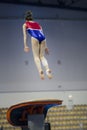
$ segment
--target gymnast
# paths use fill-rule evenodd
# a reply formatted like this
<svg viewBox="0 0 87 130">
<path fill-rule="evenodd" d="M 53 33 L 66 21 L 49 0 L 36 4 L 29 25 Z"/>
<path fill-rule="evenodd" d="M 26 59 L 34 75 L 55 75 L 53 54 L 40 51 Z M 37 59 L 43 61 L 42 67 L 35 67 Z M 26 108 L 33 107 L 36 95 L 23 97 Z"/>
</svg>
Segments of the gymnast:
<svg viewBox="0 0 87 130">
<path fill-rule="evenodd" d="M 52 78 L 52 74 L 50 68 L 49 70 L 49 66 L 47 60 L 44 56 L 44 53 L 49 54 L 49 51 L 47 47 L 45 35 L 44 36 L 42 28 L 37 22 L 33 21 L 32 11 L 31 13 L 31 11 L 27 11 L 25 14 L 25 23 L 23 25 L 23 29 L 24 45 L 24 50 L 25 52 L 29 52 L 30 49 L 27 43 L 27 32 L 30 34 L 31 38 L 32 50 L 35 63 L 39 73 L 41 79 L 44 79 L 44 73 L 42 69 L 42 68 L 41 64 L 42 65 L 45 67 L 46 73 L 46 74 L 50 80 Z"/>
</svg>

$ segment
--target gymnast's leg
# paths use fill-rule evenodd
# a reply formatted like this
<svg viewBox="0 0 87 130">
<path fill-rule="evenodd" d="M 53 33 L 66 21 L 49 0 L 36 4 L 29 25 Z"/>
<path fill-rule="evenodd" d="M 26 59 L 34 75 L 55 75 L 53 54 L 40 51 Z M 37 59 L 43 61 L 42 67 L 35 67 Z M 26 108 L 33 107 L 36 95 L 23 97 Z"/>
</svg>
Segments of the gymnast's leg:
<svg viewBox="0 0 87 130">
<path fill-rule="evenodd" d="M 44 56 L 45 48 L 46 44 L 46 40 L 43 40 L 40 45 L 40 59 L 44 67 L 45 67 L 46 73 L 49 79 L 53 78 L 52 77 L 51 70 L 50 71 L 49 66 L 47 60 Z"/>
<path fill-rule="evenodd" d="M 36 65 L 41 79 L 44 79 L 44 75 L 43 71 L 41 67 L 40 54 L 39 56 L 40 52 L 40 45 L 38 40 L 32 37 L 31 39 L 32 47 L 33 54 L 35 63 Z"/>
</svg>

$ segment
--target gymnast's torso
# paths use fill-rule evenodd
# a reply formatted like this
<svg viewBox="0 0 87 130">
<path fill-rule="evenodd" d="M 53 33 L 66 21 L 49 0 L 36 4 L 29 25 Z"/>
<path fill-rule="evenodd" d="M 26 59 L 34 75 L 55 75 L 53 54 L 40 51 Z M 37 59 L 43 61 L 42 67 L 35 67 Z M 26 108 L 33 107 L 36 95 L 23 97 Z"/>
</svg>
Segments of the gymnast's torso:
<svg viewBox="0 0 87 130">
<path fill-rule="evenodd" d="M 25 24 L 26 24 L 26 28 L 28 32 L 31 36 L 32 37 L 36 38 L 39 42 L 40 44 L 44 39 L 45 41 L 45 37 L 42 31 L 42 28 L 41 27 L 37 22 L 33 21 L 26 21 Z"/>
</svg>

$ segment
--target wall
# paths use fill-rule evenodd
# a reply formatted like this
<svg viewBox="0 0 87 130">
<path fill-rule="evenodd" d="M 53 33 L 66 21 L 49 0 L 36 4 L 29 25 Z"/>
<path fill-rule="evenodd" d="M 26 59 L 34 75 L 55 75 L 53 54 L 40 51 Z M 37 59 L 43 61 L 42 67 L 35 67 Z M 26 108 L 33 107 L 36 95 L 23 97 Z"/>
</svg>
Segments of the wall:
<svg viewBox="0 0 87 130">
<path fill-rule="evenodd" d="M 0 4 L 0 32 L 1 36 L 0 41 L 0 61 L 1 59 L 0 66 L 0 97 L 1 95 L 0 101 L 0 105 L 3 106 L 9 106 L 15 103 L 36 99 L 41 98 L 39 99 L 46 98 L 56 98 L 64 100 L 63 104 L 67 104 L 67 98 L 69 94 L 72 94 L 74 99 L 74 103 L 87 103 L 86 98 L 87 92 L 85 91 L 87 88 L 87 68 L 86 70 L 87 62 L 87 43 L 86 45 L 87 38 L 86 33 L 87 35 L 87 23 L 86 19 L 87 17 L 87 13 L 83 12 L 64 10 L 48 8 L 44 8 L 29 6 L 10 5 L 6 4 Z M 47 37 L 47 44 L 49 48 L 50 52 L 50 54 L 47 58 L 49 62 L 50 67 L 52 68 L 54 77 L 52 80 L 48 80 L 46 76 L 45 81 L 41 81 L 37 72 L 34 62 L 33 61 L 32 52 L 31 50 L 30 54 L 25 54 L 23 51 L 23 42 L 22 25 L 24 22 L 23 15 L 24 17 L 24 12 L 30 9 L 32 10 L 37 21 L 40 22 L 43 27 L 45 33 Z M 29 38 L 29 44 L 31 48 L 30 42 Z"/>
<path fill-rule="evenodd" d="M 20 93 L 0 93 L 0 107 L 9 107 L 15 104 L 21 103 L 23 102 L 27 102 L 32 100 L 47 99 L 56 99 L 63 100 L 63 104 L 62 102 L 63 105 L 68 105 L 68 100 L 69 100 L 68 96 L 71 95 L 72 95 L 73 104 L 75 105 L 76 104 L 87 104 L 87 91 L 55 91 L 57 92 L 51 91 L 53 92 L 30 92 L 22 93 L 24 92 Z"/>
</svg>

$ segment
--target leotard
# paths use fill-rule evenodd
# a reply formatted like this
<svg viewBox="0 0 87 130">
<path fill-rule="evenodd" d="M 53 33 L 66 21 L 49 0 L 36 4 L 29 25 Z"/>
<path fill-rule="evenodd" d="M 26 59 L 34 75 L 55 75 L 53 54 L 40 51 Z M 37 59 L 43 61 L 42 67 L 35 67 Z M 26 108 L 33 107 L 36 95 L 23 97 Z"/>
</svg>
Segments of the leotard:
<svg viewBox="0 0 87 130">
<path fill-rule="evenodd" d="M 39 42 L 40 44 L 44 39 L 45 41 L 45 37 L 42 31 L 42 29 L 40 25 L 36 22 L 32 21 L 26 21 L 25 24 L 26 24 L 26 28 L 28 32 L 31 36 L 32 37 L 36 38 Z"/>
</svg>

